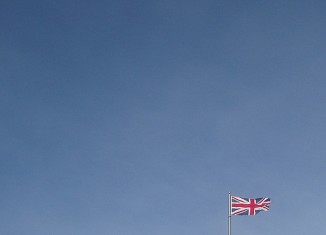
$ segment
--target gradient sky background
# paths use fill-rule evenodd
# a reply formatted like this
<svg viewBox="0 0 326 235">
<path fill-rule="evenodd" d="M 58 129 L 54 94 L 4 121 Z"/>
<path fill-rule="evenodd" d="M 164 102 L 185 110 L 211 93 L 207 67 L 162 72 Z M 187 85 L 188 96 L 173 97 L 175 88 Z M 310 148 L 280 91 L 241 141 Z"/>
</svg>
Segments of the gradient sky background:
<svg viewBox="0 0 326 235">
<path fill-rule="evenodd" d="M 271 210 L 252 217 L 233 217 L 233 235 L 325 234 L 325 210 L 326 98 L 326 13 L 326 1 L 268 1 L 168 0 L 162 1 L 92 0 L 36 0 L 28 1 L 0 0 L 0 90 L 1 94 L 0 183 L 0 234 L 9 235 L 198 235 L 227 235 L 227 193 L 245 197 L 267 196 L 272 198 Z"/>
</svg>

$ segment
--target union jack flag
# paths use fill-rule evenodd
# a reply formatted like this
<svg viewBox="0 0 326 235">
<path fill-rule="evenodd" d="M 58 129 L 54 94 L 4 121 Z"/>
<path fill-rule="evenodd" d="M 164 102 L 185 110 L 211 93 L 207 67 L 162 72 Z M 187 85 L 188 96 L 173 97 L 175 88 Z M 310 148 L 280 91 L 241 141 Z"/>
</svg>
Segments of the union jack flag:
<svg viewBox="0 0 326 235">
<path fill-rule="evenodd" d="M 268 211 L 271 203 L 270 198 L 264 198 L 266 197 L 252 199 L 248 198 L 244 198 L 233 196 L 231 196 L 231 215 L 254 215 L 260 212 L 261 211 Z"/>
</svg>

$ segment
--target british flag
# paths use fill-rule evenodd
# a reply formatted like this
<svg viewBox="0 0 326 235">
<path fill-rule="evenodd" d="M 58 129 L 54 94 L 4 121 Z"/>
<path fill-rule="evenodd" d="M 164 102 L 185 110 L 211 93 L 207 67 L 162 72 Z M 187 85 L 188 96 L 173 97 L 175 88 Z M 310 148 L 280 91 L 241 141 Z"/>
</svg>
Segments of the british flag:
<svg viewBox="0 0 326 235">
<path fill-rule="evenodd" d="M 231 196 L 231 215 L 254 215 L 260 212 L 261 211 L 268 211 L 271 203 L 270 198 L 265 198 L 265 197 L 250 199 L 252 198 L 244 198 L 233 196 Z"/>
</svg>

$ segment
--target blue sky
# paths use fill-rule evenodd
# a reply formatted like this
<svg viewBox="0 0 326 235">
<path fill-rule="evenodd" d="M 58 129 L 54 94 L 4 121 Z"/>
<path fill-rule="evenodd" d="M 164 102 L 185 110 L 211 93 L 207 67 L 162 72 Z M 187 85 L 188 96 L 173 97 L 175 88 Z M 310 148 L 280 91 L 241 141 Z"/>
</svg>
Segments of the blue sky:
<svg viewBox="0 0 326 235">
<path fill-rule="evenodd" d="M 236 196 L 251 197 L 267 196 L 272 198 L 271 210 L 252 217 L 233 217 L 233 235 L 284 234 L 324 234 L 325 228 L 322 213 L 325 206 L 325 182 L 326 96 L 325 1 L 147 1 L 108 1 L 38 0 L 28 1 L 2 0 L 0 10 L 0 92 L 1 96 L 0 181 L 0 233 L 11 235 L 39 235 L 50 234 L 73 235 L 105 234 L 120 235 L 164 235 L 227 234 L 227 195 L 230 190 Z"/>
</svg>

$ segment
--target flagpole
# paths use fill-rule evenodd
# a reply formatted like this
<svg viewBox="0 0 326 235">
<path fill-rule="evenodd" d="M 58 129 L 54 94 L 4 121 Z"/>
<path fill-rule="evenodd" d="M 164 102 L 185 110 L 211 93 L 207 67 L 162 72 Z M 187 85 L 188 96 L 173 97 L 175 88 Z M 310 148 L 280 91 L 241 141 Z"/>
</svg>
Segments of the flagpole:
<svg viewBox="0 0 326 235">
<path fill-rule="evenodd" d="M 228 198 L 228 235 L 231 235 L 231 194 L 229 191 Z"/>
</svg>

